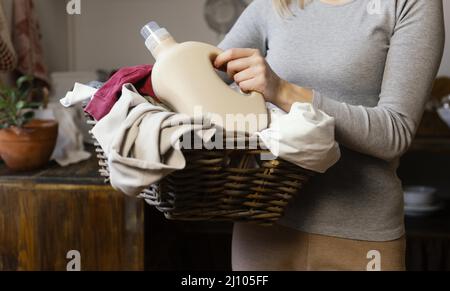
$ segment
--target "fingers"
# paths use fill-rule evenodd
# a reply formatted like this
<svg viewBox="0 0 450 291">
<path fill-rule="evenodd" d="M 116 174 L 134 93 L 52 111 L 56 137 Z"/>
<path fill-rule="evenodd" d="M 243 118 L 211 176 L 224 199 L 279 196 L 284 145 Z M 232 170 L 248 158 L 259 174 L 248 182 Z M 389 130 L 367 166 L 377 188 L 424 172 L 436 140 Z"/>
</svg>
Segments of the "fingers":
<svg viewBox="0 0 450 291">
<path fill-rule="evenodd" d="M 239 86 L 244 93 L 257 92 L 263 94 L 263 93 L 259 85 L 258 79 L 256 78 L 251 78 L 253 79 L 249 79 L 240 83 L 239 82 Z"/>
<path fill-rule="evenodd" d="M 251 67 L 238 73 L 234 75 L 233 80 L 239 85 L 243 82 L 254 78 L 257 76 L 257 72 L 256 72 L 255 68 Z"/>
<path fill-rule="evenodd" d="M 232 79 L 234 79 L 234 76 L 238 73 L 246 70 L 252 66 L 252 58 L 248 57 L 247 58 L 243 58 L 231 61 L 227 64 L 227 72 L 228 76 Z"/>
<path fill-rule="evenodd" d="M 254 49 L 242 48 L 234 48 L 228 50 L 217 56 L 214 62 L 214 66 L 217 68 L 222 68 L 229 62 L 237 59 L 246 58 L 256 54 L 260 54 L 258 50 Z"/>
</svg>

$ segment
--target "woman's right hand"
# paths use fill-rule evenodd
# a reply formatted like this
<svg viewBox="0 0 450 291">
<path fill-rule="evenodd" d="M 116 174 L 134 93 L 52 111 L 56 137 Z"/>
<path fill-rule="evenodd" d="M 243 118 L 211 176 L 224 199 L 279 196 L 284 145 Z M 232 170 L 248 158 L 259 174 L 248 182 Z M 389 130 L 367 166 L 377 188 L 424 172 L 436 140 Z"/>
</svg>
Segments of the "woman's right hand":
<svg viewBox="0 0 450 291">
<path fill-rule="evenodd" d="M 288 112 L 294 102 L 312 102 L 313 96 L 313 91 L 290 83 L 282 79 L 275 73 L 262 55 L 258 49 L 237 48 L 235 49 L 230 49 L 217 56 L 214 62 L 214 66 L 219 70 L 226 71 L 230 78 L 234 80 L 244 92 L 251 92 L 255 91 L 261 93 L 266 101 L 276 105 Z"/>
</svg>

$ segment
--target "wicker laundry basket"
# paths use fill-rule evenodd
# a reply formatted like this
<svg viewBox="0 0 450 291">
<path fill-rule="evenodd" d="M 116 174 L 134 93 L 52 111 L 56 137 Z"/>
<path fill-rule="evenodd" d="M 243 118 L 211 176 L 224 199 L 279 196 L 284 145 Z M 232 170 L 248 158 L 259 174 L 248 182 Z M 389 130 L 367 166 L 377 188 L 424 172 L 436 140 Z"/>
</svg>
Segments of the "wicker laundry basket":
<svg viewBox="0 0 450 291">
<path fill-rule="evenodd" d="M 280 159 L 261 161 L 261 154 L 271 154 L 266 150 L 183 150 L 187 163 L 186 169 L 172 173 L 157 184 L 151 185 L 140 194 L 139 198 L 143 198 L 149 204 L 155 207 L 164 214 L 167 219 L 175 220 L 253 222 L 262 225 L 270 225 L 281 218 L 288 203 L 297 194 L 314 173 Z M 99 162 L 99 172 L 105 179 L 105 183 L 109 183 L 109 173 L 107 159 L 100 145 L 95 143 L 96 151 Z M 94 127 L 96 122 L 91 116 L 86 115 L 87 123 Z"/>
</svg>

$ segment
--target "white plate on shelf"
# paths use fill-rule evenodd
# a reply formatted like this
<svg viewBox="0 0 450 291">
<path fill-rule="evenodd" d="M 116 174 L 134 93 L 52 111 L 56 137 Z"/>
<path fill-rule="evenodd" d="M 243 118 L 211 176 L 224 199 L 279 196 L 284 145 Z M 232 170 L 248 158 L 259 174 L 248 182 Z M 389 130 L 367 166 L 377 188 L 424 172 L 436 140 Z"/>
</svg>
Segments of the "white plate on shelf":
<svg viewBox="0 0 450 291">
<path fill-rule="evenodd" d="M 436 200 L 438 199 L 436 195 L 437 189 L 433 187 L 423 186 L 409 186 L 404 188 L 404 195 L 405 205 L 411 206 L 420 206 L 424 205 L 427 206 L 432 205 L 436 205 L 438 201 Z"/>
<path fill-rule="evenodd" d="M 415 217 L 420 216 L 426 216 L 443 209 L 445 205 L 442 201 L 440 203 L 433 205 L 405 205 L 405 209 L 404 207 L 406 217 L 407 216 L 411 216 Z"/>
</svg>

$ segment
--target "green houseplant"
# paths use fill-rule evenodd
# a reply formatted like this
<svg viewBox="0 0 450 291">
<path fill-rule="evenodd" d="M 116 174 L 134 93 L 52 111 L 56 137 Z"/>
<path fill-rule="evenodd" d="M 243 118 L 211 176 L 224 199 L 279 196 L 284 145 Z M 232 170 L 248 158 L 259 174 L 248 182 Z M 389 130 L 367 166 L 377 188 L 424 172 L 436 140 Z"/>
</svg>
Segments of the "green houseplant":
<svg viewBox="0 0 450 291">
<path fill-rule="evenodd" d="M 36 91 L 33 87 L 33 79 L 27 75 L 18 79 L 15 86 L 10 86 L 0 85 L 0 156 L 7 166 L 13 170 L 20 171 L 32 170 L 42 167 L 47 164 L 56 144 L 58 125 L 56 121 L 48 120 L 40 120 L 34 119 L 34 110 L 42 106 L 43 102 L 37 102 L 33 101 L 33 97 Z"/>
</svg>

